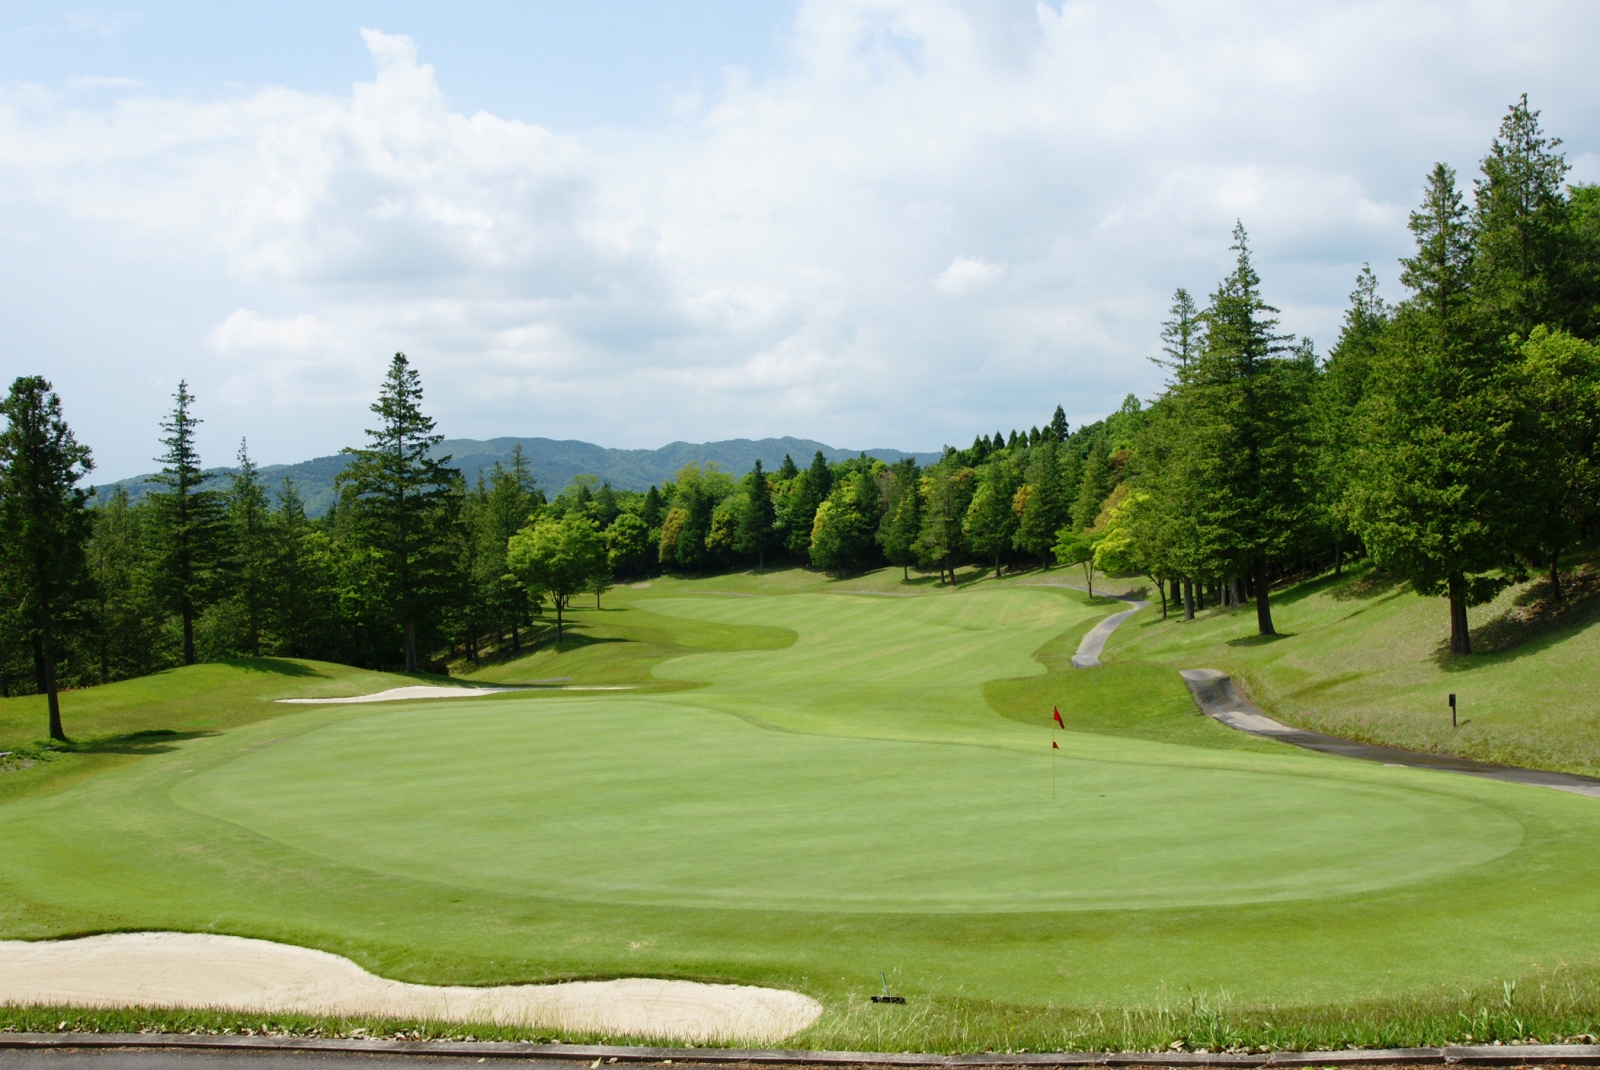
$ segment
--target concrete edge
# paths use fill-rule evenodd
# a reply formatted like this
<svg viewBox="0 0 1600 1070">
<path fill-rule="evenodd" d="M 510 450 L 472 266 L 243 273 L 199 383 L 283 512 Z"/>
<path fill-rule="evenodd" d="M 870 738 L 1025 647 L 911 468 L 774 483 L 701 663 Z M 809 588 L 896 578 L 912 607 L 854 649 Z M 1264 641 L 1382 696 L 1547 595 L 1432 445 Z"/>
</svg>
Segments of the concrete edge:
<svg viewBox="0 0 1600 1070">
<path fill-rule="evenodd" d="M 1342 1067 L 1443 1064 L 1491 1066 L 1561 1065 L 1600 1065 L 1600 1045 L 1465 1046 L 1268 1053 L 1134 1052 L 986 1053 L 952 1055 L 912 1053 L 713 1048 L 692 1048 L 500 1042 L 411 1041 L 380 1039 L 171 1034 L 0 1033 L 0 1050 L 81 1050 L 174 1049 L 406 1055 L 462 1058 L 583 1061 L 614 1060 L 620 1063 L 663 1063 L 958 1067 Z"/>
</svg>

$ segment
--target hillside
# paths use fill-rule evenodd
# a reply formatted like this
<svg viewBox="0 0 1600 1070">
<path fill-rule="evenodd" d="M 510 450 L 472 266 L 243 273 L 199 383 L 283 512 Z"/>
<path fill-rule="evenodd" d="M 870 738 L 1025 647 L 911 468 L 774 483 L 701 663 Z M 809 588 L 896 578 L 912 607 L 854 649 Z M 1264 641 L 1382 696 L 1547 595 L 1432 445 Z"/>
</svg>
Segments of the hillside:
<svg viewBox="0 0 1600 1070">
<path fill-rule="evenodd" d="M 1446 601 L 1418 596 L 1406 585 L 1366 567 L 1308 581 L 1272 593 L 1273 614 L 1280 636 L 1257 637 L 1253 604 L 1234 610 L 1208 609 L 1186 624 L 1176 610 L 1164 623 L 1158 613 L 1142 614 L 1115 633 L 1106 648 L 1110 663 L 1153 662 L 1169 669 L 1216 668 L 1232 674 L 1263 709 L 1286 723 L 1331 735 L 1411 749 L 1595 776 L 1600 774 L 1600 695 L 1591 684 L 1600 657 L 1600 579 L 1590 566 L 1563 581 L 1571 599 L 1557 609 L 1546 602 L 1544 580 L 1512 587 L 1491 603 L 1469 610 L 1474 654 L 1451 658 Z M 1459 725 L 1452 728 L 1448 698 L 1453 692 L 1458 697 Z"/>
<path fill-rule="evenodd" d="M 940 459 L 940 453 L 912 453 L 884 447 L 860 451 L 836 448 L 816 441 L 788 437 L 757 440 L 738 439 L 704 443 L 674 442 L 655 450 L 619 450 L 576 440 L 506 437 L 488 440 L 446 439 L 434 452 L 434 456 L 448 456 L 470 483 L 497 461 L 508 462 L 514 446 L 520 443 L 542 490 L 549 496 L 557 493 L 579 474 L 592 474 L 616 488 L 641 491 L 669 479 L 686 463 L 715 463 L 731 473 L 742 474 L 759 458 L 768 469 L 778 467 L 787 453 L 803 467 L 818 449 L 832 462 L 863 453 L 890 463 L 911 455 L 924 465 Z M 293 464 L 264 465 L 260 470 L 263 481 L 276 488 L 285 477 L 293 480 L 310 516 L 325 514 L 333 499 L 333 481 L 347 461 L 342 455 L 331 455 Z M 134 500 L 153 488 L 153 475 L 145 474 L 98 487 L 98 496 L 107 496 L 115 486 L 124 486 Z M 206 489 L 224 487 L 233 467 L 206 469 Z"/>
</svg>

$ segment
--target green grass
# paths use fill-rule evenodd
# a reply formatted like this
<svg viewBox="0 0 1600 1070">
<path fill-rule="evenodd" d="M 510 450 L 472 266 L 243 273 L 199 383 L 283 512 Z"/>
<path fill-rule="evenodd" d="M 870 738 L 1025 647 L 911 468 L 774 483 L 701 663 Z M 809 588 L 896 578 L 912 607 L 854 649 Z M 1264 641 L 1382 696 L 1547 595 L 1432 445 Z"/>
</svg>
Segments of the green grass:
<svg viewBox="0 0 1600 1070">
<path fill-rule="evenodd" d="M 1549 625 L 1534 615 L 1543 584 L 1512 587 L 1493 603 L 1469 610 L 1476 655 L 1453 659 L 1448 656 L 1448 615 L 1444 599 L 1417 597 L 1406 585 L 1374 575 L 1367 567 L 1338 580 L 1328 576 L 1273 594 L 1273 616 L 1282 637 L 1265 641 L 1256 636 L 1255 609 L 1209 610 L 1193 623 L 1144 615 L 1118 630 L 1107 646 L 1107 661 L 1144 663 L 1168 668 L 1217 668 L 1235 675 L 1261 707 L 1287 723 L 1341 737 L 1527 766 L 1600 776 L 1600 696 L 1595 669 L 1600 660 L 1600 598 L 1590 595 Z M 1447 695 L 1457 693 L 1461 726 L 1452 729 Z"/>
<path fill-rule="evenodd" d="M 395 679 L 304 663 L 293 677 L 238 664 L 174 671 L 159 680 L 68 695 L 68 726 L 98 724 L 108 738 L 169 725 L 182 734 L 101 767 L 77 753 L 0 776 L 0 939 L 134 929 L 220 931 L 326 948 L 396 980 L 475 984 L 643 975 L 782 985 L 817 995 L 828 1011 L 795 1045 L 939 1049 L 1268 1044 L 1314 1047 L 1512 1030 L 1543 1037 L 1596 1031 L 1600 812 L 1593 800 L 1502 783 L 1335 759 L 1238 735 L 1194 714 L 1171 663 L 1213 653 L 1237 617 L 1174 628 L 1136 615 L 1113 663 L 1094 671 L 1065 668 L 1079 635 L 1114 606 L 1039 584 L 1063 577 L 970 578 L 956 589 L 903 584 L 894 572 L 836 582 L 797 572 L 657 582 L 610 593 L 605 610 L 577 609 L 569 643 L 485 668 L 481 680 L 620 683 L 634 691 L 537 691 L 386 706 L 274 707 L 268 697 L 393 686 Z M 1566 986 L 1534 1008 L 1484 1002 L 1512 978 L 1532 992 L 1543 977 Z M 882 969 L 911 1004 L 891 1009 L 866 1003 Z M 1051 733 L 1049 704 L 1059 704 L 1070 731 Z M 1350 609 L 1386 613 L 1382 592 Z M 1465 1026 L 1488 1007 L 1496 1025 Z M 45 775 L 76 761 L 80 776 Z M 1313 590 L 1281 611 L 1327 596 Z"/>
</svg>

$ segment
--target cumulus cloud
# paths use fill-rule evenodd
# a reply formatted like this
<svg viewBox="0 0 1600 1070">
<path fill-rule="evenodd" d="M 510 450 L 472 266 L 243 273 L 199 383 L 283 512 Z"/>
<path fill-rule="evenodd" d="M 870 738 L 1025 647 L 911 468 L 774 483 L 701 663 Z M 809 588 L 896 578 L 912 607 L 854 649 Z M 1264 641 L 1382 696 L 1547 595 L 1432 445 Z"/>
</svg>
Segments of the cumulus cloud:
<svg viewBox="0 0 1600 1070">
<path fill-rule="evenodd" d="M 730 77 L 719 92 L 675 99 L 656 128 L 573 132 L 454 108 L 415 40 L 377 29 L 362 30 L 375 73 L 342 96 L 270 88 L 205 99 L 123 92 L 98 104 L 28 85 L 0 94 L 0 214 L 47 211 L 128 252 L 216 266 L 228 287 L 195 343 L 219 359 L 213 369 L 162 356 L 170 377 L 213 378 L 224 398 L 295 427 L 309 401 L 358 416 L 384 355 L 403 348 L 418 361 L 441 424 L 454 434 L 554 434 L 629 446 L 742 434 L 806 434 L 843 444 L 929 448 L 985 430 L 1037 423 L 1059 402 L 1083 420 L 1160 385 L 1149 363 L 1168 296 L 1179 284 L 1204 294 L 1223 273 L 1234 219 L 1250 228 L 1269 298 L 1284 309 L 1285 327 L 1329 344 L 1356 269 L 1369 259 L 1390 283 L 1422 174 L 1438 158 L 1470 172 L 1509 101 L 1526 88 L 1587 175 L 1594 170 L 1595 76 L 1582 49 L 1600 30 L 1600 10 L 1574 3 L 1279 4 L 996 0 L 805 0 L 787 34 L 787 59 L 768 78 Z M 284 318 L 251 309 L 296 308 Z"/>
</svg>

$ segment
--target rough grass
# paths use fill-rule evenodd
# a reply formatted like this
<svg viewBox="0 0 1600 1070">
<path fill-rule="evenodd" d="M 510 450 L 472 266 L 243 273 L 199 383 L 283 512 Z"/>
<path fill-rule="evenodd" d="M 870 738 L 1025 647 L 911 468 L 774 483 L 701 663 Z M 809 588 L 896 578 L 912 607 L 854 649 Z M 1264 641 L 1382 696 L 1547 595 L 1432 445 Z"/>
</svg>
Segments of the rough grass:
<svg viewBox="0 0 1600 1070">
<path fill-rule="evenodd" d="M 904 1005 L 873 1004 L 865 991 L 852 991 L 831 1005 L 815 1026 L 782 1042 L 784 1048 L 806 1050 L 911 1051 L 942 1053 L 1096 1051 L 1325 1051 L 1459 1045 L 1594 1043 L 1600 1031 L 1600 982 L 1594 974 L 1562 969 L 1472 990 L 1311 1007 L 1248 1006 L 1225 996 L 1183 994 L 1138 1007 L 1087 1007 L 1009 1004 L 957 995 L 912 998 Z M 183 1010 L 0 1006 L 0 1032 L 166 1033 L 259 1036 L 359 1037 L 411 1040 L 527 1041 L 544 1043 L 682 1045 L 673 1038 L 379 1018 L 337 1018 Z"/>
<path fill-rule="evenodd" d="M 1280 638 L 1258 638 L 1253 607 L 1208 610 L 1193 622 L 1142 615 L 1121 628 L 1108 645 L 1108 662 L 1142 662 L 1169 668 L 1216 668 L 1233 674 L 1262 708 L 1287 723 L 1340 737 L 1511 764 L 1600 776 L 1600 689 L 1595 686 L 1595 667 L 1600 661 L 1600 601 L 1594 577 L 1586 572 L 1571 584 L 1575 599 L 1557 610 L 1544 604 L 1545 580 L 1513 587 L 1490 604 L 1469 610 L 1476 654 L 1461 659 L 1448 656 L 1448 615 L 1444 599 L 1417 597 L 1406 585 L 1365 568 L 1354 569 L 1341 578 L 1323 576 L 1273 594 L 1273 614 Z M 1447 695 L 1457 693 L 1460 726 L 1452 729 Z"/>
</svg>

